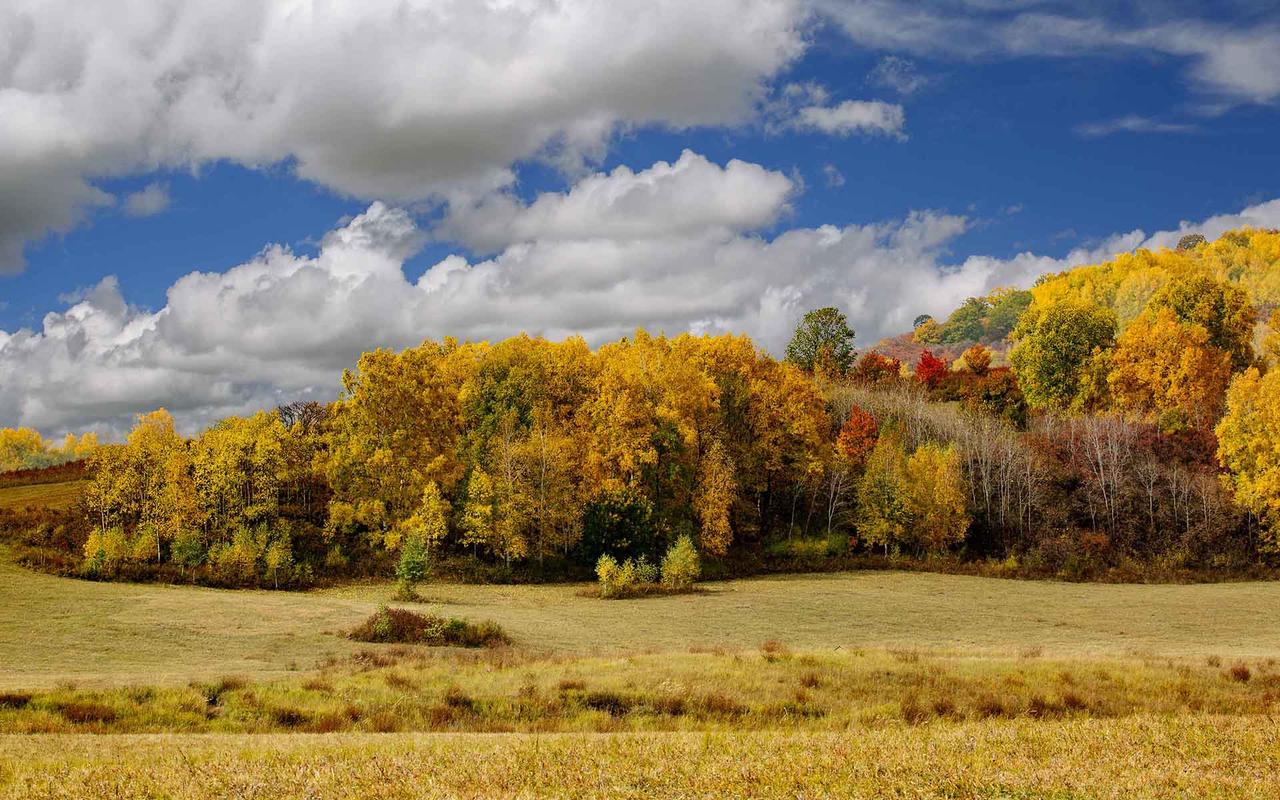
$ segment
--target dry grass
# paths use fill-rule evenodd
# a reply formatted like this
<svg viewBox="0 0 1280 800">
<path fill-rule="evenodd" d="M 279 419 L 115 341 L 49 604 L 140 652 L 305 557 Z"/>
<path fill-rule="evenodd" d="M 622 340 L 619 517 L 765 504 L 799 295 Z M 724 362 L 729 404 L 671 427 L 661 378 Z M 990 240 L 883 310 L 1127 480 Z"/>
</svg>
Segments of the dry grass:
<svg viewBox="0 0 1280 800">
<path fill-rule="evenodd" d="M 897 726 L 835 733 L 502 735 L 184 736 L 77 737 L 55 736 L 0 738 L 0 797 L 29 799 L 81 797 L 274 800 L 278 798 L 533 798 L 574 796 L 608 798 L 817 797 L 990 798 L 1260 798 L 1280 795 L 1280 732 L 1275 723 L 1260 719 L 1139 717 L 1120 720 L 1005 720 L 916 728 Z"/>
<path fill-rule="evenodd" d="M 0 734 L 41 732 L 160 733 L 172 731 L 216 733 L 426 731 L 475 732 L 590 732 L 873 728 L 903 722 L 912 725 L 1021 718 L 1045 721 L 1073 718 L 1120 718 L 1138 715 L 1226 715 L 1261 718 L 1280 711 L 1280 670 L 1272 660 L 1253 661 L 1250 681 L 1198 662 L 1151 660 L 1036 660 L 893 652 L 873 650 L 839 653 L 795 653 L 774 647 L 759 653 L 675 653 L 617 658 L 535 658 L 516 651 L 450 651 L 403 647 L 372 650 L 330 665 L 320 674 L 256 683 L 237 676 L 182 687 L 58 688 L 22 693 L 17 702 L 0 705 Z"/>
<path fill-rule="evenodd" d="M 0 509 L 12 508 L 41 507 L 53 509 L 65 509 L 74 506 L 79 499 L 87 482 L 82 480 L 72 480 L 63 482 L 0 488 Z"/>
<path fill-rule="evenodd" d="M 1097 585 L 1020 581 L 915 573 L 868 572 L 752 579 L 710 584 L 702 593 L 606 602 L 581 596 L 579 585 L 531 586 L 432 585 L 429 592 L 442 602 L 417 608 L 471 620 L 494 619 L 522 650 L 563 655 L 607 655 L 699 649 L 756 651 L 765 641 L 776 640 L 797 651 L 867 647 L 940 650 L 1025 657 L 1121 657 L 1135 653 L 1166 657 L 1218 658 L 1227 665 L 1243 658 L 1280 656 L 1280 583 L 1177 585 Z M 341 636 L 366 618 L 395 591 L 389 582 L 317 592 L 295 593 L 83 582 L 34 573 L 0 562 L 0 689 L 46 686 L 68 679 L 91 685 L 176 684 L 233 673 L 260 679 L 310 669 L 325 658 L 347 656 L 361 647 Z"/>
</svg>

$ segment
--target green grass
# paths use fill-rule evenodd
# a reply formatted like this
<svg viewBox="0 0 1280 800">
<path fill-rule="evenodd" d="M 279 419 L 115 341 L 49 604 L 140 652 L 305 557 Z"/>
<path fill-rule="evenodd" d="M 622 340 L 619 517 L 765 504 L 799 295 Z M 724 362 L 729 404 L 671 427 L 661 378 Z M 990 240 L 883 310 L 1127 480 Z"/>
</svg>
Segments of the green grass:
<svg viewBox="0 0 1280 800">
<path fill-rule="evenodd" d="M 94 737 L 76 736 L 0 737 L 0 798 L 31 799 L 80 797 L 272 800 L 279 798 L 384 798 L 597 797 L 601 798 L 862 797 L 1081 800 L 1088 798 L 1262 798 L 1280 794 L 1280 730 L 1274 722 L 1214 717 L 1138 717 L 1121 720 L 999 721 L 918 727 L 897 726 L 829 733 L 537 735 L 149 736 Z"/>
<path fill-rule="evenodd" d="M 53 509 L 64 509 L 72 507 L 79 499 L 86 484 L 82 479 L 62 482 L 13 487 L 0 488 L 0 509 L 19 509 L 29 507 L 43 507 Z"/>
<path fill-rule="evenodd" d="M 1271 657 L 1280 655 L 1280 583 L 1169 585 L 1108 585 L 1015 581 L 950 575 L 878 572 L 765 578 L 714 583 L 698 594 L 608 601 L 582 596 L 582 585 L 523 586 L 426 585 L 421 593 L 441 602 L 416 607 L 474 621 L 494 619 L 521 650 L 559 655 L 608 655 L 650 652 L 684 652 L 692 648 L 754 649 L 770 638 L 806 652 L 855 647 L 897 647 L 1014 656 L 1032 648 L 1048 657 Z M 37 574 L 0 561 L 0 688 L 48 686 L 65 679 L 89 685 L 171 684 L 234 673 L 258 679 L 312 668 L 326 658 L 347 656 L 361 646 L 341 636 L 367 618 L 394 590 L 389 582 L 307 593 L 243 591 L 82 581 Z"/>
</svg>

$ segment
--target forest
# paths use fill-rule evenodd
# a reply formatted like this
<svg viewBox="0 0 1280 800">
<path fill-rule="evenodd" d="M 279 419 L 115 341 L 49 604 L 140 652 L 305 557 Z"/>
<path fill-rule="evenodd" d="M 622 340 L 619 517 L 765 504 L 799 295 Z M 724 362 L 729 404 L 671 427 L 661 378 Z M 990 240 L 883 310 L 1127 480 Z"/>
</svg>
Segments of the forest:
<svg viewBox="0 0 1280 800">
<path fill-rule="evenodd" d="M 1253 574 L 1271 569 L 1280 550 L 1280 267 L 1280 232 L 1241 228 L 1211 242 L 1191 235 L 1175 249 L 1145 250 L 1043 277 L 1027 291 L 1005 289 L 967 301 L 943 322 L 921 315 L 908 339 L 919 355 L 902 361 L 900 346 L 857 350 L 854 335 L 838 308 L 812 310 L 800 323 L 782 361 L 740 336 L 636 334 L 592 349 L 579 337 L 557 342 L 523 335 L 497 342 L 428 341 L 401 352 L 373 350 L 342 376 L 340 397 L 331 404 L 299 403 L 219 422 L 193 438 L 183 438 L 164 409 L 142 415 L 124 443 L 99 445 L 89 437 L 51 445 L 29 430 L 0 432 L 0 470 L 86 459 L 88 480 L 81 505 L 66 512 L 5 512 L 0 522 L 24 563 L 85 577 L 181 580 L 219 585 L 296 587 L 342 576 L 392 573 L 404 547 L 425 552 L 433 568 L 495 580 L 583 577 L 601 557 L 658 559 L 681 535 L 691 537 L 711 574 L 863 563 L 912 563 L 940 569 L 978 567 L 1003 574 L 1132 580 L 1196 574 Z"/>
</svg>

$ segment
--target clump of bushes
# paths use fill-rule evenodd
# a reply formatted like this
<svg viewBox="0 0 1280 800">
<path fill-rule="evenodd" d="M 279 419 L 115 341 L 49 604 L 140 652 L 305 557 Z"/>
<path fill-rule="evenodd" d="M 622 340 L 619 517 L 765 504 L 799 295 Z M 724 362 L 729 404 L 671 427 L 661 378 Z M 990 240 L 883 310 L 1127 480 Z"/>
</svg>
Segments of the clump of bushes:
<svg viewBox="0 0 1280 800">
<path fill-rule="evenodd" d="M 497 623 L 490 621 L 474 623 L 458 618 L 447 618 L 432 614 L 425 614 L 397 608 L 382 606 L 367 620 L 349 634 L 350 638 L 357 641 L 383 643 L 421 644 L 436 646 L 493 647 L 510 643 L 511 639 Z"/>
<path fill-rule="evenodd" d="M 661 569 L 647 561 L 644 556 L 619 562 L 608 554 L 602 555 L 597 562 L 596 569 L 600 596 L 607 598 L 632 597 L 658 593 L 674 593 L 690 591 L 701 573 L 700 557 L 689 535 L 681 535 L 663 556 Z"/>
</svg>

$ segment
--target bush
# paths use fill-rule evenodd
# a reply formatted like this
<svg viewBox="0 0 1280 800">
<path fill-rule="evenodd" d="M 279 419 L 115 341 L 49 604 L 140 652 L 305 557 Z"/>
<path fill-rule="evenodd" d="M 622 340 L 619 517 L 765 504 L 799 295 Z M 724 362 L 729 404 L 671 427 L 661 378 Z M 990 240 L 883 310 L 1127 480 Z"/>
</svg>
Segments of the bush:
<svg viewBox="0 0 1280 800">
<path fill-rule="evenodd" d="M 701 572 L 700 558 L 690 536 L 682 534 L 668 550 L 662 561 L 662 584 L 669 589 L 683 591 L 690 589 L 700 576 Z"/>
<path fill-rule="evenodd" d="M 436 646 L 491 647 L 509 643 L 510 639 L 503 629 L 496 623 L 489 621 L 474 623 L 458 618 L 446 618 L 431 614 L 422 614 L 402 609 L 383 606 L 367 620 L 349 634 L 350 639 L 367 642 L 421 644 Z"/>
</svg>

